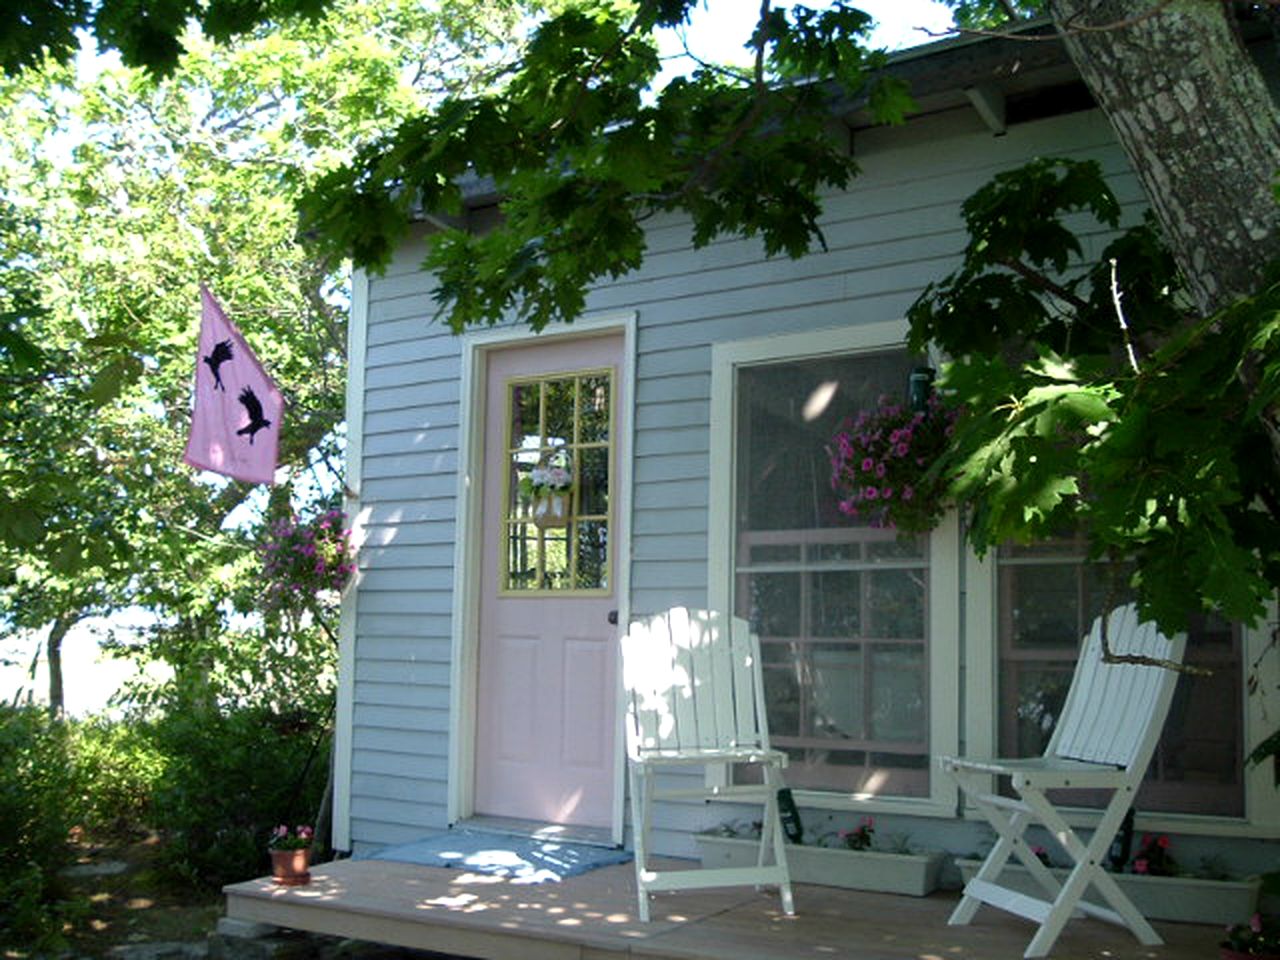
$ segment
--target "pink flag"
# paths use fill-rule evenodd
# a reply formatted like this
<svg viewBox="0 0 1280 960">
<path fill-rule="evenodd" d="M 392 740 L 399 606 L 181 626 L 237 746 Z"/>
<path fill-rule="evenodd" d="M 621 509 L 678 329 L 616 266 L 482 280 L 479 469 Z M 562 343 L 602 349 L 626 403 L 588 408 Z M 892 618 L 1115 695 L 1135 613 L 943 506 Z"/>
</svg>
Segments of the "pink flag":
<svg viewBox="0 0 1280 960">
<path fill-rule="evenodd" d="M 214 471 L 251 483 L 273 483 L 278 454 L 278 441 L 284 405 L 283 396 L 211 293 L 201 285 L 202 317 L 196 368 L 193 418 L 184 460 L 194 467 Z"/>
</svg>

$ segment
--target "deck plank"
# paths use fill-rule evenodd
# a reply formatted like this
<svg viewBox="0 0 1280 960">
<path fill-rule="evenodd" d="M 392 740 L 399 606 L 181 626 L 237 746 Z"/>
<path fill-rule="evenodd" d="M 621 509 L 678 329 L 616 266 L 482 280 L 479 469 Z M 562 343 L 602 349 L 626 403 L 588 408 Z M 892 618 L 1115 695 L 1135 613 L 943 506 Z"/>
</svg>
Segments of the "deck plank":
<svg viewBox="0 0 1280 960">
<path fill-rule="evenodd" d="M 946 921 L 957 900 L 954 892 L 916 898 L 797 884 L 795 918 L 782 915 L 776 893 L 745 888 L 657 894 L 652 898 L 652 922 L 643 925 L 635 917 L 634 873 L 630 863 L 606 867 L 558 883 L 520 884 L 462 871 L 375 860 L 347 860 L 313 867 L 311 884 L 286 889 L 265 878 L 227 886 L 227 916 L 289 928 L 491 960 L 781 960 L 843 958 L 862 960 L 1013 960 L 1020 957 L 1033 932 L 1032 925 L 987 908 L 968 927 L 947 927 Z M 1091 919 L 1070 922 L 1055 948 L 1054 960 L 1197 960 L 1216 955 L 1218 928 L 1186 924 L 1156 923 L 1167 945 L 1143 948 L 1124 930 Z"/>
</svg>

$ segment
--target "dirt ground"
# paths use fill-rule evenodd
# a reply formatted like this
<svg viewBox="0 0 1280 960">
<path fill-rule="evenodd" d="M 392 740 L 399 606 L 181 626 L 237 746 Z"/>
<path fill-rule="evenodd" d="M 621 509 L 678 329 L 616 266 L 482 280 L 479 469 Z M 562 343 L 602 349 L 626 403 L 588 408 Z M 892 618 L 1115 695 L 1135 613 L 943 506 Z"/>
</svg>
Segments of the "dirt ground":
<svg viewBox="0 0 1280 960">
<path fill-rule="evenodd" d="M 163 876 L 158 869 L 159 839 L 150 834 L 96 842 L 81 838 L 76 841 L 77 861 L 64 876 L 70 892 L 84 902 L 83 910 L 63 931 L 69 945 L 61 960 L 82 960 L 146 956 L 146 944 L 192 944 L 193 952 L 200 956 L 225 907 L 220 892 L 199 890 Z M 321 960 L 462 960 L 439 954 L 335 938 L 283 934 L 290 942 L 280 956 Z M 0 951 L 0 957 L 23 957 Z"/>
<path fill-rule="evenodd" d="M 221 893 L 201 890 L 163 878 L 157 869 L 158 843 L 156 836 L 133 836 L 97 842 L 81 838 L 76 842 L 77 862 L 64 877 L 71 891 L 84 900 L 84 910 L 64 930 L 72 957 L 106 957 L 114 946 L 148 942 L 205 941 L 223 910 Z"/>
</svg>

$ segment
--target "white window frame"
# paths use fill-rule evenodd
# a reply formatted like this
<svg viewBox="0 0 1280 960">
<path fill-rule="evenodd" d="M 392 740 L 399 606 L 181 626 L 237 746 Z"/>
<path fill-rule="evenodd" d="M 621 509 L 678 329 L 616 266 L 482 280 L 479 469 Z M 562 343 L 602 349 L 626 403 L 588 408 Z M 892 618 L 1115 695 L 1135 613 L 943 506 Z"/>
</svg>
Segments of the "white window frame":
<svg viewBox="0 0 1280 960">
<path fill-rule="evenodd" d="M 734 519 L 737 495 L 735 446 L 737 374 L 740 368 L 839 355 L 879 352 L 904 347 L 909 324 L 903 319 L 713 344 L 710 421 L 711 437 L 709 472 L 711 489 L 708 538 L 708 602 L 713 609 L 733 610 Z M 962 553 L 956 516 L 948 514 L 929 539 L 930 624 L 928 648 L 930 791 L 925 797 L 888 797 L 830 791 L 794 790 L 797 801 L 804 807 L 874 813 L 954 817 L 958 800 L 955 786 L 932 763 L 932 758 L 959 752 L 960 634 Z"/>
<path fill-rule="evenodd" d="M 998 699 L 995 695 L 999 666 L 999 651 L 996 633 L 998 594 L 995 550 L 981 561 L 968 550 L 965 580 L 968 588 L 965 615 L 966 656 L 964 692 L 965 714 L 965 756 L 995 756 L 998 732 Z M 1239 818 L 1215 817 L 1198 814 L 1145 813 L 1138 808 L 1134 826 L 1141 831 L 1229 837 L 1280 838 L 1280 790 L 1271 781 L 1271 763 L 1245 767 L 1243 777 L 1245 817 Z M 1244 689 L 1249 667 L 1259 659 L 1269 641 L 1268 634 L 1277 617 L 1277 605 L 1272 602 L 1261 625 L 1242 630 L 1242 701 L 1245 711 L 1243 730 L 1245 756 L 1268 733 L 1275 729 L 1275 692 L 1280 684 L 1280 651 L 1270 651 L 1261 661 L 1260 688 L 1270 691 L 1272 718 L 1268 724 L 1261 698 Z M 1100 811 L 1077 808 L 1059 809 L 1073 827 L 1090 827 L 1097 821 Z M 976 810 L 967 805 L 962 812 L 965 819 L 984 820 Z"/>
</svg>

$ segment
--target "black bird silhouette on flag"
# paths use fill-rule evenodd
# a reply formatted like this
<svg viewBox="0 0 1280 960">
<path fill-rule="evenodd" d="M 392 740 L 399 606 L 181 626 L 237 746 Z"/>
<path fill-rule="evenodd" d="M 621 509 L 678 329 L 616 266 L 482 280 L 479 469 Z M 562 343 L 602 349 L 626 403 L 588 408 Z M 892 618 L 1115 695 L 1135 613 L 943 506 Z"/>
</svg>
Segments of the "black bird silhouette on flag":
<svg viewBox="0 0 1280 960">
<path fill-rule="evenodd" d="M 214 389 L 222 389 L 225 393 L 225 387 L 221 379 L 220 368 L 223 362 L 233 359 L 232 340 L 226 339 L 215 344 L 211 354 L 204 356 L 203 362 L 208 365 L 215 379 Z"/>
<path fill-rule="evenodd" d="M 261 402 L 251 387 L 245 386 L 237 398 L 244 407 L 249 417 L 249 422 L 243 427 L 236 431 L 237 435 L 247 435 L 252 446 L 256 432 L 271 425 L 271 421 L 265 418 Z"/>
</svg>

